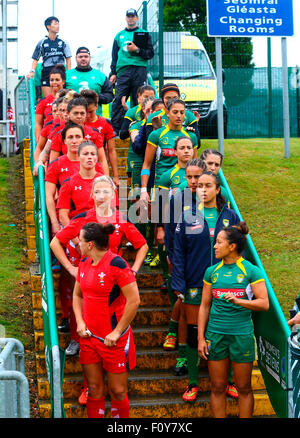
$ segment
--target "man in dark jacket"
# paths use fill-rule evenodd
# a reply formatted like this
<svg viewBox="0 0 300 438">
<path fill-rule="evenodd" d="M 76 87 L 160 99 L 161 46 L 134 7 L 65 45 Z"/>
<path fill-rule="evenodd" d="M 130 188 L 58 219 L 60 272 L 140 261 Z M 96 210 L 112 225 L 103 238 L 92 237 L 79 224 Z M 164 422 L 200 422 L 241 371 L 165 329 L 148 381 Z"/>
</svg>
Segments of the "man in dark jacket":
<svg viewBox="0 0 300 438">
<path fill-rule="evenodd" d="M 137 91 L 139 87 L 147 82 L 147 61 L 154 57 L 154 51 L 150 34 L 137 26 L 138 16 L 135 9 L 128 9 L 126 15 L 127 27 L 116 35 L 113 45 L 112 52 L 112 58 L 110 78 L 111 83 L 115 85 L 115 98 L 112 105 L 112 114 L 111 119 L 116 135 L 119 135 L 119 131 L 124 117 L 125 111 L 122 105 L 122 99 L 125 95 L 126 99 L 130 96 L 131 100 L 131 106 L 137 105 Z M 136 32 L 141 33 L 145 33 L 146 42 L 144 47 L 138 47 L 133 41 Z"/>
</svg>

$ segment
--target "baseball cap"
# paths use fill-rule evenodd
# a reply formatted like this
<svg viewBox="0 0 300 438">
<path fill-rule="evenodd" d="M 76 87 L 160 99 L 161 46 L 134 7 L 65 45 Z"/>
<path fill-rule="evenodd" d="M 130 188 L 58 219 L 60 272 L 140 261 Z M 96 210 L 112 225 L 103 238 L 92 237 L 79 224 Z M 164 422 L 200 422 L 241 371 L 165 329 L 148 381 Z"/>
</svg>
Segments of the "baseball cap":
<svg viewBox="0 0 300 438">
<path fill-rule="evenodd" d="M 83 46 L 82 46 L 78 48 L 76 52 L 76 55 L 80 53 L 88 53 L 90 56 L 90 52 L 88 48 Z"/>
<path fill-rule="evenodd" d="M 132 8 L 128 9 L 126 12 L 126 16 L 132 15 L 136 16 L 138 15 L 136 10 Z"/>
</svg>

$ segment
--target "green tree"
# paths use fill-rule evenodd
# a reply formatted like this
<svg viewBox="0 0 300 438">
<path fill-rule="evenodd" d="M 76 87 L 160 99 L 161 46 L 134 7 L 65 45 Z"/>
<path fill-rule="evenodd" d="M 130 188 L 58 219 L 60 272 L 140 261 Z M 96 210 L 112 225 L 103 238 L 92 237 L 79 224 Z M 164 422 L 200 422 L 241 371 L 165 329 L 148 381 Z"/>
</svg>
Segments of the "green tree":
<svg viewBox="0 0 300 438">
<path fill-rule="evenodd" d="M 224 92 L 228 106 L 235 106 L 246 100 L 253 90 L 253 85 L 252 78 L 254 70 L 254 65 L 252 61 L 253 53 L 253 47 L 251 38 L 243 37 L 222 38 L 222 63 L 225 74 Z M 215 38 L 207 36 L 207 29 L 206 0 L 164 0 L 164 31 L 189 31 L 193 35 L 197 36 L 202 42 L 207 52 L 214 67 L 216 62 L 215 51 Z M 237 83 L 239 85 L 237 93 Z"/>
</svg>

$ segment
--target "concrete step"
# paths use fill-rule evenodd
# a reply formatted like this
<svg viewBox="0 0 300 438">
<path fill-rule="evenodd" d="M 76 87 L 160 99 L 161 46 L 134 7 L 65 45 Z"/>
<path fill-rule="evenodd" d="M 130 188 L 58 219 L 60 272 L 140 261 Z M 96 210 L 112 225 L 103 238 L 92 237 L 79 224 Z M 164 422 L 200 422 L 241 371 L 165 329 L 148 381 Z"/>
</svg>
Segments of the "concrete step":
<svg viewBox="0 0 300 438">
<path fill-rule="evenodd" d="M 145 326 L 150 327 L 155 326 L 168 325 L 170 320 L 171 313 L 170 309 L 166 307 L 162 308 L 158 307 L 140 307 L 137 312 L 135 317 L 131 324 L 133 326 Z M 43 330 L 43 319 L 42 310 L 34 310 L 33 315 L 34 328 L 37 330 Z M 58 309 L 56 313 L 58 323 L 61 319 L 61 311 Z"/>
<path fill-rule="evenodd" d="M 173 393 L 160 396 L 155 395 L 146 397 L 140 396 L 130 396 L 130 418 L 173 418 L 177 419 L 184 418 L 206 418 L 213 417 L 210 406 L 209 393 L 199 393 L 195 403 L 184 402 L 180 394 Z M 262 390 L 254 392 L 254 417 L 274 416 L 274 412 L 266 392 Z M 67 418 L 87 418 L 86 408 L 79 405 L 77 401 L 66 399 L 64 405 Z M 238 401 L 229 397 L 227 399 L 227 416 L 238 417 Z M 49 418 L 51 409 L 50 403 L 46 401 L 41 401 L 40 406 L 40 414 L 42 418 Z M 110 410 L 110 403 L 107 397 L 106 404 L 106 417 L 111 417 Z"/>
<path fill-rule="evenodd" d="M 128 392 L 129 396 L 143 396 L 148 398 L 148 396 L 171 394 L 183 394 L 188 384 L 188 378 L 175 376 L 168 370 L 134 370 L 129 373 L 128 382 Z M 83 376 L 81 371 L 79 374 L 67 375 L 64 376 L 63 389 L 64 399 L 71 399 L 79 397 L 83 383 Z M 47 376 L 38 379 L 38 389 L 39 399 L 49 399 L 50 395 L 50 390 Z M 199 369 L 199 384 L 200 392 L 210 392 L 210 381 L 207 369 Z M 253 370 L 252 377 L 252 385 L 253 391 L 264 390 L 264 382 L 259 370 Z"/>
</svg>

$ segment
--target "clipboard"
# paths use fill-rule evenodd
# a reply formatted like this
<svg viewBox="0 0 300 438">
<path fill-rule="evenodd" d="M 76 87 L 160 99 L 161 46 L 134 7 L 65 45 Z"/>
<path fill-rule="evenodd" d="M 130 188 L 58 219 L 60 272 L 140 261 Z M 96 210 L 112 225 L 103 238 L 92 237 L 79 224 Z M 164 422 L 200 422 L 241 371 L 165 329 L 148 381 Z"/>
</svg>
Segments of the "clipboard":
<svg viewBox="0 0 300 438">
<path fill-rule="evenodd" d="M 134 32 L 133 41 L 134 44 L 138 47 L 143 49 L 147 49 L 148 45 L 148 37 L 149 33 L 148 32 L 140 31 L 136 31 L 138 32 Z"/>
</svg>

